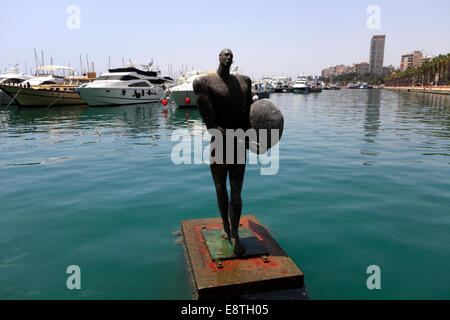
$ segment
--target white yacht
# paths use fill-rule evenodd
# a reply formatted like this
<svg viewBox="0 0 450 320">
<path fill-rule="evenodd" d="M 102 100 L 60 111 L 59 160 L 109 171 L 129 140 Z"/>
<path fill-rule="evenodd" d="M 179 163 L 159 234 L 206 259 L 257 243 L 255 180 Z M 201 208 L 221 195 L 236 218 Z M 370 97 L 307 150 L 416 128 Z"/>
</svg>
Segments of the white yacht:
<svg viewBox="0 0 450 320">
<path fill-rule="evenodd" d="M 71 67 L 63 66 L 58 66 L 51 65 L 47 66 L 43 66 L 37 67 L 35 77 L 22 82 L 22 84 L 33 86 L 48 85 L 60 85 L 64 83 L 64 79 L 74 75 L 75 69 Z"/>
<path fill-rule="evenodd" d="M 81 85 L 80 87 L 75 89 L 86 103 L 91 106 L 123 105 L 132 104 L 140 104 L 158 102 L 162 100 L 164 96 L 165 83 L 174 82 L 172 78 L 162 76 L 159 70 L 150 69 L 151 63 L 144 66 L 145 70 L 138 69 L 136 64 L 131 64 L 121 68 L 109 69 L 108 73 L 103 74 L 94 81 L 90 83 Z"/>
<path fill-rule="evenodd" d="M 310 92 L 310 86 L 311 88 L 309 81 L 306 76 L 299 76 L 293 86 L 293 92 L 295 93 L 299 93 L 306 94 Z"/>
<path fill-rule="evenodd" d="M 193 107 L 197 105 L 196 99 L 193 88 L 193 83 L 196 79 L 205 75 L 212 74 L 216 71 L 191 71 L 180 77 L 177 85 L 168 89 L 168 93 L 170 94 L 170 99 L 176 104 L 180 107 Z"/>
<path fill-rule="evenodd" d="M 170 99 L 176 104 L 180 107 L 193 107 L 197 105 L 196 99 L 193 88 L 193 83 L 196 79 L 205 75 L 211 74 L 215 74 L 217 71 L 191 71 L 180 77 L 177 85 L 168 89 L 168 93 L 170 94 Z M 236 75 L 238 70 L 238 66 L 234 65 L 231 69 L 230 73 Z"/>
</svg>

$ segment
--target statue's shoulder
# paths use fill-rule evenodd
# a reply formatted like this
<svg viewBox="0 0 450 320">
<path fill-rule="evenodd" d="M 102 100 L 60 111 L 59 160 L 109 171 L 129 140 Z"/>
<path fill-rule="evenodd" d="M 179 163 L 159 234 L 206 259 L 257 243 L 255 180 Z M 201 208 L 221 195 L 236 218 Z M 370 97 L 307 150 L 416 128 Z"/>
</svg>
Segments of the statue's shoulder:
<svg viewBox="0 0 450 320">
<path fill-rule="evenodd" d="M 245 75 L 241 75 L 240 74 L 236 75 L 237 78 L 242 81 L 246 83 L 251 85 L 252 81 L 251 81 L 250 77 L 249 77 Z"/>
<path fill-rule="evenodd" d="M 196 88 L 200 89 L 201 88 L 208 88 L 214 80 L 214 75 L 206 75 L 196 78 L 193 83 L 194 89 Z"/>
</svg>

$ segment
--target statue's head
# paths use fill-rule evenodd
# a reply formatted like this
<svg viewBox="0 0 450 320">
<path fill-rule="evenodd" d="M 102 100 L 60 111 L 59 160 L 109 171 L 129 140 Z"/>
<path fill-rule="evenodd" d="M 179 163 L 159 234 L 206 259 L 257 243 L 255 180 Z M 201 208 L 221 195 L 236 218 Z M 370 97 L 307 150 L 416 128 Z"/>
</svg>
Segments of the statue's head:
<svg viewBox="0 0 450 320">
<path fill-rule="evenodd" d="M 233 61 L 233 54 L 231 50 L 229 49 L 224 49 L 220 52 L 219 57 L 219 61 L 221 65 L 225 67 L 229 67 L 232 65 Z"/>
</svg>

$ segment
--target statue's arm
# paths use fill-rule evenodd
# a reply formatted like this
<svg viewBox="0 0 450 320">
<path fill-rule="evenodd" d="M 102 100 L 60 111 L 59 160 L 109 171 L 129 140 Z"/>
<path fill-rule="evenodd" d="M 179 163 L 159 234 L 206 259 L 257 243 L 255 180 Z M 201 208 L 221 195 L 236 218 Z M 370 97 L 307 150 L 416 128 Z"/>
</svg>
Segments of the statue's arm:
<svg viewBox="0 0 450 320">
<path fill-rule="evenodd" d="M 206 125 L 207 129 L 217 129 L 218 127 L 216 120 L 216 116 L 209 95 L 209 89 L 205 79 L 203 77 L 195 80 L 193 84 L 194 92 L 196 96 L 197 104 L 198 109 L 202 118 Z"/>
</svg>

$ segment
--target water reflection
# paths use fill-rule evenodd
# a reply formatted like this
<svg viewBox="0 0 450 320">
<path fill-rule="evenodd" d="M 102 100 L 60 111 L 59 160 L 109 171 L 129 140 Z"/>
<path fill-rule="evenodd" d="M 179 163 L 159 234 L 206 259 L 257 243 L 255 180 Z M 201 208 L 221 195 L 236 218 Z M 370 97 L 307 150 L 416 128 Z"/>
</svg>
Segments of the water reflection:
<svg viewBox="0 0 450 320">
<path fill-rule="evenodd" d="M 168 112 L 166 117 L 165 122 L 166 129 L 173 130 L 181 128 L 187 128 L 194 129 L 192 128 L 201 129 L 206 129 L 203 125 L 202 119 L 199 112 L 197 108 L 191 108 L 187 109 L 183 108 L 174 108 Z"/>
<path fill-rule="evenodd" d="M 366 108 L 365 111 L 365 120 L 364 125 L 365 135 L 366 139 L 363 139 L 367 142 L 375 142 L 370 138 L 377 137 L 380 126 L 380 109 L 381 105 L 380 100 L 380 90 L 375 89 L 368 91 Z"/>
<path fill-rule="evenodd" d="M 373 157 L 379 155 L 375 145 L 373 145 L 375 142 L 375 137 L 377 137 L 380 129 L 380 119 L 381 97 L 381 93 L 379 89 L 367 90 L 367 102 L 365 106 L 364 127 L 364 137 L 363 139 L 366 143 L 360 150 L 361 155 Z M 375 161 L 371 160 L 365 160 L 362 165 L 371 165 L 375 164 Z"/>
<path fill-rule="evenodd" d="M 398 107 L 397 120 L 401 123 L 411 123 L 411 118 L 419 123 L 409 129 L 413 129 L 429 137 L 439 137 L 450 138 L 450 96 L 446 95 L 408 92 L 402 92 L 398 94 Z"/>
</svg>

